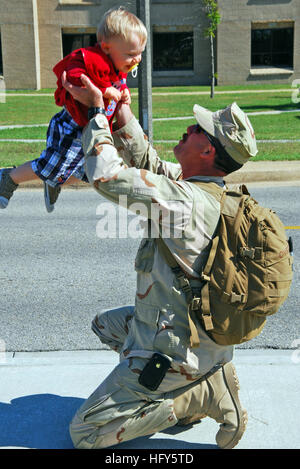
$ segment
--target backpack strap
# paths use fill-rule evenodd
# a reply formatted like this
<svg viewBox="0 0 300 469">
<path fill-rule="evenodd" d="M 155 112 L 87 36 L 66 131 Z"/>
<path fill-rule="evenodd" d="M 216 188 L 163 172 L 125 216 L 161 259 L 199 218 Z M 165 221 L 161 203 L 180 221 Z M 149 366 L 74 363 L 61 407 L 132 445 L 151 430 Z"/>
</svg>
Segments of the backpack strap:
<svg viewBox="0 0 300 469">
<path fill-rule="evenodd" d="M 209 295 L 209 288 L 210 274 L 217 250 L 218 245 L 219 241 L 219 236 L 216 234 L 212 240 L 212 244 L 210 249 L 208 258 L 205 265 L 204 269 L 201 275 L 201 279 L 206 282 L 205 283 L 201 291 L 202 307 L 202 317 L 204 325 L 206 331 L 214 329 L 212 318 Z M 194 180 L 193 183 L 200 187 L 214 197 L 221 205 L 221 213 L 224 207 L 225 199 L 225 193 L 224 189 L 217 184 L 213 182 L 205 182 Z"/>
<path fill-rule="evenodd" d="M 210 273 L 215 256 L 219 240 L 219 236 L 215 236 L 212 241 L 212 244 L 207 262 L 200 278 L 205 284 L 201 291 L 201 298 L 194 297 L 190 283 L 187 277 L 177 262 L 166 244 L 161 237 L 156 238 L 156 243 L 161 254 L 173 272 L 179 283 L 181 290 L 185 293 L 188 305 L 188 319 L 191 333 L 190 340 L 191 347 L 198 347 L 200 343 L 199 337 L 195 321 L 195 311 L 199 311 L 202 309 L 201 315 L 205 329 L 206 330 L 211 330 L 214 328 L 212 320 L 212 316 L 210 311 L 209 288 Z M 224 189 L 214 182 L 205 182 L 194 180 L 192 182 L 215 197 L 217 201 L 219 201 L 222 208 L 225 194 Z"/>
<path fill-rule="evenodd" d="M 191 335 L 190 336 L 190 341 L 191 347 L 199 347 L 200 341 L 197 329 L 195 322 L 194 313 L 195 310 L 200 308 L 201 303 L 201 299 L 194 297 L 190 283 L 188 279 L 179 265 L 168 247 L 161 237 L 155 239 L 160 253 L 164 258 L 167 264 L 168 264 L 179 283 L 179 287 L 185 294 L 188 305 L 188 309 L 187 313 Z"/>
<path fill-rule="evenodd" d="M 204 325 L 206 330 L 213 330 L 213 325 L 210 305 L 209 294 L 209 288 L 210 274 L 211 270 L 215 257 L 219 240 L 219 236 L 215 236 L 212 241 L 212 243 L 208 258 L 204 269 L 202 273 L 202 279 L 206 282 L 201 291 L 202 305 L 202 314 Z"/>
<path fill-rule="evenodd" d="M 207 182 L 195 180 L 191 180 L 189 181 L 201 188 L 206 192 L 213 196 L 220 202 L 224 191 L 223 187 L 219 186 L 217 183 L 213 182 Z"/>
</svg>

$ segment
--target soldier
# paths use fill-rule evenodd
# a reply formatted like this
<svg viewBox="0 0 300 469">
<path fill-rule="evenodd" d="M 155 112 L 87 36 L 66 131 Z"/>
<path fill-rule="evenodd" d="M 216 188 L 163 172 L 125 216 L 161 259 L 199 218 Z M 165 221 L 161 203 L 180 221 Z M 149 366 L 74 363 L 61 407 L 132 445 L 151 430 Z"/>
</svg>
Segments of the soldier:
<svg viewBox="0 0 300 469">
<path fill-rule="evenodd" d="M 210 194 L 192 181 L 209 181 L 223 187 L 225 175 L 240 168 L 249 158 L 257 153 L 255 136 L 248 118 L 236 103 L 214 113 L 197 105 L 193 109 L 196 122 L 189 127 L 173 150 L 178 164 L 162 161 L 149 143 L 128 104 L 121 104 L 117 116 L 117 128 L 111 133 L 107 122 L 101 113 L 103 102 L 101 94 L 89 81 L 87 77 L 82 76 L 83 88 L 74 87 L 63 78 L 64 86 L 75 98 L 94 110 L 95 114 L 83 132 L 82 142 L 85 155 L 85 170 L 91 184 L 99 194 L 118 204 L 120 195 L 127 195 L 129 207 L 132 202 L 138 202 L 145 207 L 151 229 L 141 243 L 136 257 L 137 285 L 135 306 L 118 308 L 98 313 L 92 322 L 92 328 L 102 342 L 120 354 L 120 362 L 79 409 L 71 422 L 70 431 L 74 445 L 78 448 L 103 448 L 138 437 L 161 431 L 176 424 L 188 424 L 208 415 L 220 424 L 215 440 L 220 448 L 233 448 L 239 441 L 245 430 L 248 415 L 241 405 L 238 395 L 239 386 L 235 368 L 231 361 L 233 357 L 233 346 L 217 345 L 206 333 L 199 322 L 193 322 L 200 340 L 196 347 L 191 346 L 191 322 L 188 315 L 188 305 L 185 293 L 161 252 L 157 236 L 165 230 L 170 235 L 164 237 L 164 241 L 189 279 L 194 293 L 199 293 L 202 285 L 199 273 L 207 257 L 220 214 L 220 203 Z M 161 217 L 153 216 L 153 203 L 161 212 Z M 116 271 L 116 282 L 120 281 Z"/>
</svg>

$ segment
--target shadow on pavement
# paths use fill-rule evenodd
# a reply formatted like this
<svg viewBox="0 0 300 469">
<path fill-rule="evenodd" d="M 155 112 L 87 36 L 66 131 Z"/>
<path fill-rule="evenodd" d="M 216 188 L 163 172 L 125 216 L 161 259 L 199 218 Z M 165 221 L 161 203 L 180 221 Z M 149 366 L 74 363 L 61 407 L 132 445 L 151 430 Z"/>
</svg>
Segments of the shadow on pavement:
<svg viewBox="0 0 300 469">
<path fill-rule="evenodd" d="M 43 449 L 72 449 L 73 445 L 69 433 L 69 424 L 73 416 L 84 400 L 79 398 L 71 397 L 67 397 L 51 394 L 38 394 L 34 395 L 29 395 L 14 399 L 9 403 L 0 402 L 0 447 L 11 447 Z"/>
<path fill-rule="evenodd" d="M 0 448 L 7 447 L 42 449 L 73 449 L 73 445 L 69 433 L 69 424 L 78 408 L 79 408 L 85 399 L 71 397 L 67 397 L 51 394 L 36 394 L 21 397 L 14 399 L 9 403 L 0 402 Z M 192 443 L 173 438 L 153 438 L 152 440 L 150 435 L 142 437 L 110 447 L 109 449 L 193 449 L 216 449 L 216 445 L 196 443 Z M 161 436 L 164 433 L 171 435 L 175 435 L 188 430 L 191 426 L 182 427 L 175 426 L 160 433 Z"/>
<path fill-rule="evenodd" d="M 219 449 L 217 445 L 211 444 L 205 444 L 188 442 L 178 439 L 161 438 L 157 438 L 149 439 L 151 435 L 148 437 L 142 437 L 126 442 L 118 444 L 120 445 L 110 447 L 107 449 L 121 449 L 119 450 L 128 449 L 157 449 L 161 450 L 168 449 L 184 450 Z"/>
</svg>

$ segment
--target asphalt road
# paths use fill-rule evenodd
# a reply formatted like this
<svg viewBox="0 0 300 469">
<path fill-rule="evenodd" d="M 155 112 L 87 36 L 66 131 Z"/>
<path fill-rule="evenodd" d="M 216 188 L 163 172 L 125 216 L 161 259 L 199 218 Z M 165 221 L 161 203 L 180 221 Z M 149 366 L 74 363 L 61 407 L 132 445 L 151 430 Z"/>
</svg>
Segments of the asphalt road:
<svg viewBox="0 0 300 469">
<path fill-rule="evenodd" d="M 130 304 L 134 301 L 135 285 L 134 261 L 139 239 L 114 237 L 109 239 L 101 238 L 96 234 L 108 228 L 99 222 L 103 213 L 109 223 L 120 216 L 116 208 L 108 216 L 106 202 L 91 189 L 63 190 L 53 213 L 48 214 L 45 209 L 42 190 L 19 190 L 15 194 L 8 208 L 0 211 L 0 349 L 8 351 L 89 350 L 103 348 L 95 335 L 91 332 L 90 323 L 96 312 L 123 304 Z M 267 324 L 260 336 L 239 348 L 295 348 L 295 341 L 300 340 L 300 314 L 299 261 L 300 231 L 296 229 L 288 231 L 294 242 L 294 279 L 290 295 L 280 312 L 268 319 Z M 278 213 L 286 226 L 300 226 L 300 208 L 299 187 L 264 187 L 253 187 L 250 192 L 261 204 L 272 208 Z M 130 217 L 131 233 L 135 232 L 135 217 Z M 117 224 L 115 232 L 123 234 L 122 228 Z M 109 228 L 114 231 L 112 223 Z"/>
</svg>

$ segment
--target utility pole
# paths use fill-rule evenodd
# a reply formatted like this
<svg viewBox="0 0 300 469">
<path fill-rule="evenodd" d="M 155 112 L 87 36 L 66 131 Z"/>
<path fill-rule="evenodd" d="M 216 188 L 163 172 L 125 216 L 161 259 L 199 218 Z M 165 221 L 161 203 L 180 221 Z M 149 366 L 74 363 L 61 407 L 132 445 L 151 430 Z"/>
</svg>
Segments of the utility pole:
<svg viewBox="0 0 300 469">
<path fill-rule="evenodd" d="M 153 143 L 152 109 L 152 71 L 151 36 L 150 9 L 150 0 L 136 0 L 137 15 L 144 24 L 148 33 L 148 39 L 143 58 L 138 68 L 138 79 L 139 101 L 139 121 L 150 142 Z"/>
</svg>

